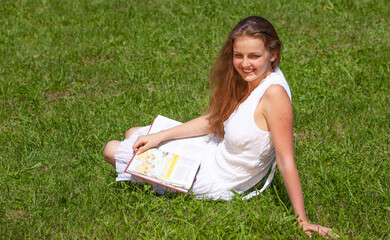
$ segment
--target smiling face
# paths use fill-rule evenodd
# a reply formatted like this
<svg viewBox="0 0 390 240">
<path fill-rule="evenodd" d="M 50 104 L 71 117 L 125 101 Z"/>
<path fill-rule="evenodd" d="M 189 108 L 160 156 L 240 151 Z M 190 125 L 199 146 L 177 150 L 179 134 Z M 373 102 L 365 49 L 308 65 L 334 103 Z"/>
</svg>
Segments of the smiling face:
<svg viewBox="0 0 390 240">
<path fill-rule="evenodd" d="M 269 52 L 266 48 L 262 39 L 248 36 L 241 36 L 234 39 L 233 52 L 233 65 L 237 71 L 241 76 L 249 85 L 252 89 L 258 85 L 262 80 L 272 72 L 271 62 L 275 60 L 277 54 Z"/>
</svg>

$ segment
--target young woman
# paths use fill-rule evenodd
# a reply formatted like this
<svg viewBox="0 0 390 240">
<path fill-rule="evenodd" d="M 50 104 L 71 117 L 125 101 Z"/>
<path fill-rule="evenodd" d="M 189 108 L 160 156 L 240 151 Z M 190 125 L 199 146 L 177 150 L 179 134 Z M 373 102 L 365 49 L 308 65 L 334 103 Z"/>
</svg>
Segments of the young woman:
<svg viewBox="0 0 390 240">
<path fill-rule="evenodd" d="M 153 134 L 146 135 L 148 127 L 142 127 L 132 128 L 126 132 L 124 141 L 110 141 L 106 146 L 103 153 L 106 160 L 115 167 L 118 173 L 117 181 L 129 180 L 138 181 L 123 171 L 136 151 L 143 152 L 150 148 L 154 147 L 164 141 L 213 134 L 218 136 L 219 142 L 211 141 L 207 150 L 193 186 L 190 192 L 197 198 L 219 199 L 228 200 L 234 197 L 233 191 L 241 193 L 251 188 L 265 176 L 275 158 L 286 188 L 299 224 L 305 231 L 307 236 L 311 236 L 312 231 L 325 235 L 332 229 L 309 223 L 306 217 L 300 179 L 294 159 L 293 138 L 293 115 L 290 89 L 282 73 L 278 67 L 282 45 L 272 24 L 263 18 L 254 16 L 242 20 L 233 29 L 212 68 L 210 77 L 211 89 L 211 98 L 208 110 L 206 114 L 176 127 Z"/>
</svg>

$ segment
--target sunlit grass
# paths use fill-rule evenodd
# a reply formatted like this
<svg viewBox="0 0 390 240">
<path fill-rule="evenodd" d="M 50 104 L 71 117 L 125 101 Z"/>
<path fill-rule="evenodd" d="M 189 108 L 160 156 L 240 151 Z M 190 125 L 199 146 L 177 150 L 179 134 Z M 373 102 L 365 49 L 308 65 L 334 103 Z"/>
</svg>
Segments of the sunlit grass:
<svg viewBox="0 0 390 240">
<path fill-rule="evenodd" d="M 78 239 L 82 238 L 113 239 L 255 239 L 304 239 L 305 235 L 296 225 L 295 217 L 279 173 L 275 177 L 273 184 L 261 197 L 248 201 L 215 202 L 194 200 L 181 195 L 158 196 L 145 186 L 115 183 L 115 170 L 104 162 L 101 153 L 105 143 L 113 139 L 122 139 L 125 131 L 132 126 L 148 124 L 158 113 L 184 122 L 205 112 L 209 92 L 207 79 L 209 70 L 228 33 L 238 20 L 250 15 L 259 15 L 267 18 L 274 24 L 284 44 L 281 68 L 290 84 L 293 96 L 296 160 L 302 181 L 308 217 L 311 221 L 333 227 L 347 239 L 388 239 L 390 226 L 389 141 L 390 137 L 389 82 L 389 27 L 390 4 L 386 1 L 302 1 L 295 3 L 284 1 L 144 1 L 4 1 L 0 2 L 0 141 L 2 148 L 0 155 L 0 239 Z"/>
</svg>

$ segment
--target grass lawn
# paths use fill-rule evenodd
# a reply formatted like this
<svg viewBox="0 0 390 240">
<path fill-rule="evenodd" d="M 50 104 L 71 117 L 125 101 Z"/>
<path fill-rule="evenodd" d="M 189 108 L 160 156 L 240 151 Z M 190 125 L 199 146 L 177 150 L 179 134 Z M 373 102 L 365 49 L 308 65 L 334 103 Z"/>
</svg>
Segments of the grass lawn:
<svg viewBox="0 0 390 240">
<path fill-rule="evenodd" d="M 390 158 L 389 154 L 390 136 L 390 2 L 385 0 L 327 1 L 232 1 L 214 0 L 204 1 L 174 0 L 155 1 L 95 0 L 74 1 L 66 0 L 0 0 L 0 174 L 0 239 L 256 239 L 306 239 L 305 235 L 296 224 L 295 217 L 280 175 L 276 174 L 273 184 L 262 196 L 248 201 L 235 200 L 227 202 L 194 200 L 182 195 L 155 195 L 147 186 L 115 183 L 116 171 L 103 160 L 102 151 L 106 141 L 122 138 L 129 127 L 149 124 L 158 113 L 180 121 L 187 121 L 203 113 L 206 109 L 209 94 L 208 75 L 211 65 L 232 27 L 241 19 L 250 15 L 261 15 L 273 23 L 284 45 L 280 67 L 289 82 L 293 97 L 296 160 L 302 181 L 308 218 L 313 222 L 333 227 L 346 239 L 390 239 Z"/>
</svg>

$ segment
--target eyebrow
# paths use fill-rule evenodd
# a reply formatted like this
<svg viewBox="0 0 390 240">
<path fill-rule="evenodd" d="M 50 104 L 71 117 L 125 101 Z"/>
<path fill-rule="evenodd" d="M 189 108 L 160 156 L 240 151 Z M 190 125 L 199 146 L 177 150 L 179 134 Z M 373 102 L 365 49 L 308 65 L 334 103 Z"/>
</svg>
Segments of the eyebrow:
<svg viewBox="0 0 390 240">
<path fill-rule="evenodd" d="M 247 55 L 254 54 L 263 54 L 260 52 L 252 52 Z M 233 49 L 233 52 L 236 53 L 240 53 L 240 54 L 242 53 Z"/>
</svg>

